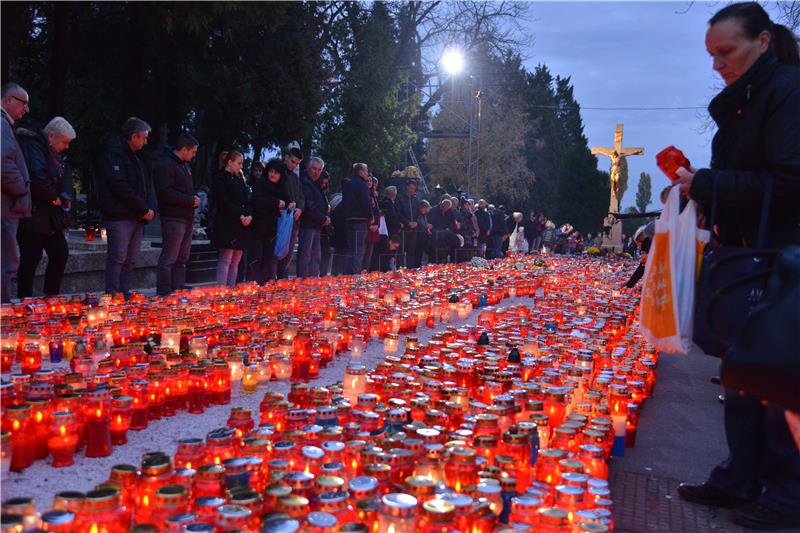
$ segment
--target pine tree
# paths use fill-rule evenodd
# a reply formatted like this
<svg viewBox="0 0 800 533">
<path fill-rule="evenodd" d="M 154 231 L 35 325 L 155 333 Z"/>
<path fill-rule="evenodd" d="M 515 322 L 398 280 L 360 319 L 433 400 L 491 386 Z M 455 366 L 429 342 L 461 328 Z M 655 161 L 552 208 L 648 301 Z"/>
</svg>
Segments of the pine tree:
<svg viewBox="0 0 800 533">
<path fill-rule="evenodd" d="M 636 197 L 636 205 L 640 213 L 646 212 L 648 206 L 651 202 L 652 197 L 651 180 L 649 173 L 641 172 Z"/>
</svg>

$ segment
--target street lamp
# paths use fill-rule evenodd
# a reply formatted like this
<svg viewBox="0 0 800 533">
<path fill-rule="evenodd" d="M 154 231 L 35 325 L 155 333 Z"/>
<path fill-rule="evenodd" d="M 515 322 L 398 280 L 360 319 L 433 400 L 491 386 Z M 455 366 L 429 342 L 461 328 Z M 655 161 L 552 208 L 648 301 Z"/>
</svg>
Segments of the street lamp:
<svg viewBox="0 0 800 533">
<path fill-rule="evenodd" d="M 451 48 L 446 50 L 442 56 L 441 61 L 442 66 L 446 72 L 452 76 L 460 73 L 464 67 L 464 57 L 460 50 L 456 48 Z"/>
</svg>

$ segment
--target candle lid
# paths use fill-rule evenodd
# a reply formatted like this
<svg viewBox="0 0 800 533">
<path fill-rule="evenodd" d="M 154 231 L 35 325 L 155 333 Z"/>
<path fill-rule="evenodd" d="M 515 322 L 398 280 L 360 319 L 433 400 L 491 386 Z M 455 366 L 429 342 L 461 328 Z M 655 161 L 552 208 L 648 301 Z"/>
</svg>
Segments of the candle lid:
<svg viewBox="0 0 800 533">
<path fill-rule="evenodd" d="M 75 513 L 66 510 L 62 510 L 50 510 L 43 513 L 41 519 L 44 524 L 59 525 L 59 526 L 73 523 L 75 518 Z"/>
<path fill-rule="evenodd" d="M 349 482 L 349 490 L 354 493 L 368 493 L 376 489 L 378 485 L 377 479 L 371 476 L 358 476 L 353 478 Z"/>
<path fill-rule="evenodd" d="M 419 500 L 413 496 L 405 493 L 391 493 L 384 495 L 381 499 L 381 504 L 380 509 L 382 513 L 395 517 L 402 518 L 412 517 L 414 513 Z"/>
<path fill-rule="evenodd" d="M 237 520 L 243 519 L 248 517 L 252 514 L 251 510 L 243 506 L 234 504 L 224 504 L 216 508 L 217 514 L 222 518 L 230 520 L 230 519 Z"/>
<path fill-rule="evenodd" d="M 281 517 L 264 522 L 262 528 L 262 533 L 293 533 L 300 530 L 300 522 L 294 519 L 282 517 Z"/>
<path fill-rule="evenodd" d="M 309 525 L 314 527 L 329 528 L 333 527 L 337 524 L 337 520 L 335 516 L 327 512 L 315 511 L 308 514 L 306 518 Z"/>
<path fill-rule="evenodd" d="M 215 530 L 215 526 L 202 522 L 196 522 L 184 525 L 182 531 L 185 533 L 213 533 Z"/>
</svg>

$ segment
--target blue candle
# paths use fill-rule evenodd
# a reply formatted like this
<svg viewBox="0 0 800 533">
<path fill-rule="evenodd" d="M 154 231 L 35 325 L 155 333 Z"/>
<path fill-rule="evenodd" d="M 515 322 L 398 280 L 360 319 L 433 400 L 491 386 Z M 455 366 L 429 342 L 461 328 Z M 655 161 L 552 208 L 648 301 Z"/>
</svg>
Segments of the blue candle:
<svg viewBox="0 0 800 533">
<path fill-rule="evenodd" d="M 50 363 L 58 363 L 62 361 L 63 355 L 63 342 L 59 340 L 49 342 Z"/>
</svg>

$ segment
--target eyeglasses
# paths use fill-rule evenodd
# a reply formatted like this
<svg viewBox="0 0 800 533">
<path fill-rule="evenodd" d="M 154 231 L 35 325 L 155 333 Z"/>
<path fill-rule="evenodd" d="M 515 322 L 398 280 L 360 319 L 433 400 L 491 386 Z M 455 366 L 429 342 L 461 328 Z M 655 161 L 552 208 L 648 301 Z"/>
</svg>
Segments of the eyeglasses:
<svg viewBox="0 0 800 533">
<path fill-rule="evenodd" d="M 16 96 L 12 95 L 12 99 L 13 98 L 22 104 L 23 106 L 27 107 L 29 106 L 29 102 L 28 100 L 24 100 Z"/>
</svg>

